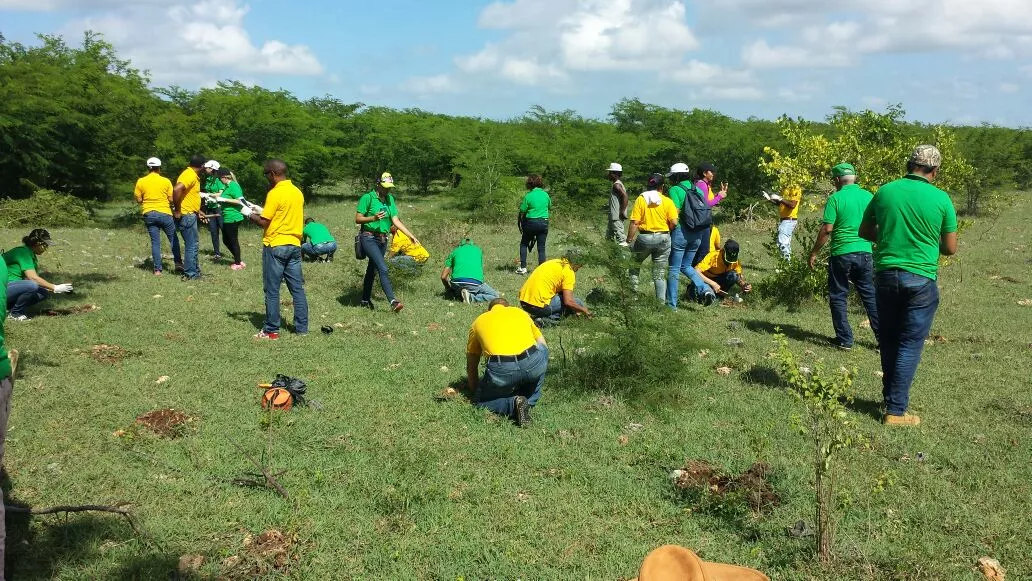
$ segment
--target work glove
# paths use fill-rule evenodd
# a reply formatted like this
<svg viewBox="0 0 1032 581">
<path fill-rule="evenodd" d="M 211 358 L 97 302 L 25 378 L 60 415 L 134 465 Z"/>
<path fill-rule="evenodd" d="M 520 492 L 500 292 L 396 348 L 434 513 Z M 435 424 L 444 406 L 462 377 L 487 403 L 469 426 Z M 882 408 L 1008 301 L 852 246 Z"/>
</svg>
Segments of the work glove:
<svg viewBox="0 0 1032 581">
<path fill-rule="evenodd" d="M 70 283 L 65 283 L 63 284 L 59 284 L 54 286 L 54 293 L 59 294 L 69 293 L 73 291 L 73 285 Z"/>
<path fill-rule="evenodd" d="M 264 209 L 260 206 L 252 203 L 251 208 L 252 213 L 259 215 L 261 215 Z"/>
<path fill-rule="evenodd" d="M 247 206 L 245 205 L 241 207 L 240 211 L 242 215 L 246 217 L 250 217 L 253 212 L 254 214 L 253 207 L 254 206 Z"/>
</svg>

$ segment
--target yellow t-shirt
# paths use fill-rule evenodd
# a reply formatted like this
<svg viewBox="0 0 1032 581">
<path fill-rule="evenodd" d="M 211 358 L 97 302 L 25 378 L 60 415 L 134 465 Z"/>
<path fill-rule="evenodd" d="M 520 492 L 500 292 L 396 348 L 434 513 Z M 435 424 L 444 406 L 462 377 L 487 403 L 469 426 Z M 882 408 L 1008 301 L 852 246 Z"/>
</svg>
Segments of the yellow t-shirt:
<svg viewBox="0 0 1032 581">
<path fill-rule="evenodd" d="M 536 268 L 522 287 L 519 293 L 519 300 L 533 306 L 544 307 L 551 301 L 554 296 L 565 290 L 574 291 L 576 280 L 575 273 L 567 260 L 563 258 L 549 260 L 543 263 Z"/>
<path fill-rule="evenodd" d="M 262 242 L 264 246 L 271 247 L 288 245 L 300 247 L 303 233 L 303 216 L 304 198 L 302 192 L 288 180 L 282 180 L 268 192 L 261 216 L 269 221 L 269 225 L 265 230 Z"/>
<path fill-rule="evenodd" d="M 528 314 L 520 308 L 500 305 L 496 305 L 487 312 L 477 317 L 471 326 L 468 336 L 467 353 L 475 355 L 518 355 L 537 343 L 542 334 Z"/>
<path fill-rule="evenodd" d="M 720 246 L 721 240 L 720 233 L 717 227 L 714 225 L 711 229 L 711 233 L 708 252 L 712 253 Z"/>
<path fill-rule="evenodd" d="M 180 211 L 184 214 L 194 213 L 199 211 L 201 207 L 200 190 L 200 181 L 196 172 L 193 168 L 187 167 L 179 176 L 176 183 L 185 185 L 186 193 L 180 204 Z"/>
<path fill-rule="evenodd" d="M 171 202 L 173 194 L 173 188 L 170 180 L 155 171 L 137 180 L 134 191 L 134 195 L 137 201 L 141 203 L 141 215 L 152 211 L 172 215 Z"/>
<path fill-rule="evenodd" d="M 796 206 L 790 209 L 780 203 L 778 206 L 780 219 L 797 219 L 803 191 L 801 187 L 797 185 L 791 185 L 782 190 L 781 197 L 787 201 L 796 201 Z"/>
<path fill-rule="evenodd" d="M 399 229 L 393 235 L 391 244 L 389 248 L 389 252 L 410 256 L 416 261 L 422 263 L 429 259 L 430 255 L 428 251 L 420 244 L 414 244 L 411 239 Z"/>
<path fill-rule="evenodd" d="M 678 212 L 671 199 L 665 196 L 660 196 L 660 203 L 654 206 L 646 204 L 645 195 L 639 195 L 634 204 L 630 218 L 631 221 L 637 223 L 640 229 L 652 232 L 669 232 L 670 228 L 668 222 L 676 224 L 678 220 Z"/>
<path fill-rule="evenodd" d="M 732 270 L 740 274 L 742 274 L 741 261 L 729 264 L 724 260 L 723 251 L 711 251 L 697 266 L 698 270 L 709 276 L 718 276 Z"/>
</svg>

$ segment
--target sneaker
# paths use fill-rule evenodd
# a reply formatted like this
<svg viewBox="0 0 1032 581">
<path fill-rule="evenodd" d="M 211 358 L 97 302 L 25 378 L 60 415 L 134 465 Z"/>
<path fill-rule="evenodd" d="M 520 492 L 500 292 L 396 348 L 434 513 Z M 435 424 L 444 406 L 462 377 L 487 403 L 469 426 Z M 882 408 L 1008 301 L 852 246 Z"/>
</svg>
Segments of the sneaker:
<svg viewBox="0 0 1032 581">
<path fill-rule="evenodd" d="M 404 307 L 404 305 L 398 300 L 395 300 L 391 301 L 391 308 L 394 313 L 399 313 Z"/>
<path fill-rule="evenodd" d="M 241 270 L 245 268 L 245 265 L 242 263 L 235 263 L 230 266 L 231 270 Z"/>
<path fill-rule="evenodd" d="M 23 314 L 21 315 L 17 315 L 9 314 L 7 318 L 8 320 L 19 321 L 27 321 L 31 320 L 31 318 Z"/>
<path fill-rule="evenodd" d="M 845 351 L 851 351 L 853 345 L 846 345 L 841 342 L 837 339 L 834 338 L 829 341 L 832 346 L 840 350 Z"/>
<path fill-rule="evenodd" d="M 528 272 L 527 268 L 523 267 L 519 267 L 515 270 L 516 274 L 524 275 L 528 274 Z"/>
<path fill-rule="evenodd" d="M 212 259 L 213 262 L 216 262 L 221 261 L 222 257 L 222 255 L 220 254 L 215 254 Z"/>
<path fill-rule="evenodd" d="M 327 255 L 326 260 L 328 262 L 333 262 L 334 257 L 334 253 L 331 253 Z"/>
<path fill-rule="evenodd" d="M 882 423 L 886 425 L 905 426 L 918 426 L 921 422 L 920 417 L 909 413 L 904 413 L 903 415 L 885 414 Z"/>
<path fill-rule="evenodd" d="M 362 308 L 366 308 L 374 312 L 375 308 L 375 307 L 372 301 L 362 300 L 359 306 Z"/>
<path fill-rule="evenodd" d="M 278 340 L 279 336 L 279 332 L 266 332 L 263 330 L 253 336 L 255 339 L 268 340 Z"/>
<path fill-rule="evenodd" d="M 702 304 L 707 307 L 711 306 L 716 301 L 716 297 L 715 293 L 709 292 L 704 295 L 702 300 Z"/>
<path fill-rule="evenodd" d="M 174 266 L 174 273 L 182 273 L 184 270 L 184 265 L 181 263 L 176 263 Z"/>
<path fill-rule="evenodd" d="M 157 270 L 153 272 L 154 276 L 160 276 L 162 275 L 162 271 L 161 270 Z"/>
<path fill-rule="evenodd" d="M 624 248 L 629 247 L 629 243 L 625 241 L 621 241 L 617 244 L 619 244 L 619 246 L 624 247 Z"/>
<path fill-rule="evenodd" d="M 514 406 L 513 419 L 517 426 L 523 427 L 528 425 L 531 423 L 531 419 L 529 411 L 530 407 L 528 400 L 522 396 L 516 396 L 514 399 Z"/>
<path fill-rule="evenodd" d="M 460 292 L 463 303 L 468 304 L 472 304 L 472 299 L 470 294 L 468 290 L 463 287 Z"/>
<path fill-rule="evenodd" d="M 732 302 L 737 303 L 741 303 L 743 302 L 743 298 L 737 293 L 735 293 L 731 298 Z"/>
<path fill-rule="evenodd" d="M 201 279 L 203 277 L 199 274 L 193 277 L 192 277 L 185 275 L 182 276 L 180 280 L 184 282 L 188 282 L 197 281 Z"/>
</svg>

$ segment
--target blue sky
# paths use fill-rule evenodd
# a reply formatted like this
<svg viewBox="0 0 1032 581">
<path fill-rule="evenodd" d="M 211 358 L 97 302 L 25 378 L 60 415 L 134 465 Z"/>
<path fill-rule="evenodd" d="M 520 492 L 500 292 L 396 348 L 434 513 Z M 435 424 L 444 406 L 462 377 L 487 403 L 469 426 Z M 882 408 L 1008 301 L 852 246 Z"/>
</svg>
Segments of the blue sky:
<svg viewBox="0 0 1032 581">
<path fill-rule="evenodd" d="M 834 105 L 882 110 L 886 104 L 902 102 L 911 119 L 927 122 L 996 123 L 1011 126 L 1032 126 L 1032 114 L 1024 104 L 1032 87 L 1032 3 L 1027 0 L 939 0 L 933 4 L 908 0 L 789 0 L 473 0 L 283 1 L 261 0 L 0 0 L 0 31 L 8 40 L 33 44 L 35 33 L 61 34 L 75 44 L 86 29 L 98 31 L 138 67 L 149 71 L 155 86 L 206 87 L 226 78 L 291 91 L 301 97 L 329 94 L 345 101 L 501 119 L 518 116 L 537 103 L 549 109 L 573 109 L 585 116 L 604 117 L 619 98 L 630 97 L 669 107 L 714 109 L 733 116 L 773 118 L 783 113 L 815 119 L 825 117 Z"/>
</svg>

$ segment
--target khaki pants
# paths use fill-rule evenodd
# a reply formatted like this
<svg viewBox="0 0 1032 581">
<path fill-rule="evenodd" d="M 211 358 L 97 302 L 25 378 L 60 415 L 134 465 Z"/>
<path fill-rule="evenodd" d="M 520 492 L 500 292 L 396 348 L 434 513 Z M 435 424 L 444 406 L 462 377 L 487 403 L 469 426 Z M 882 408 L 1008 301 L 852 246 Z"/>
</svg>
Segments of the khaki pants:
<svg viewBox="0 0 1032 581">
<path fill-rule="evenodd" d="M 2 466 L 4 450 L 8 421 L 10 400 L 13 390 L 13 377 L 8 377 L 0 381 L 0 466 Z M 0 581 L 4 580 L 5 546 L 6 539 L 5 518 L 5 510 L 2 497 L 0 495 Z"/>
</svg>

